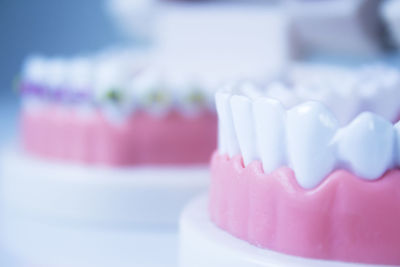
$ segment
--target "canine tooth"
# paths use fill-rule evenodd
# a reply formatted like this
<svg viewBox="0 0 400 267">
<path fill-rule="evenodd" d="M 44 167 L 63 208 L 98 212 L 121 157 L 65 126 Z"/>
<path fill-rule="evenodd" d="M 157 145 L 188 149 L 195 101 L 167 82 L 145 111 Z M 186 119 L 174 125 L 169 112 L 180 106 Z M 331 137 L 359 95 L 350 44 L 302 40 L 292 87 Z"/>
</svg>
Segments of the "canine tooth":
<svg viewBox="0 0 400 267">
<path fill-rule="evenodd" d="M 217 92 L 215 95 L 217 112 L 218 114 L 219 134 L 219 152 L 223 154 L 226 153 L 231 157 L 239 153 L 239 148 L 233 123 L 232 113 L 230 105 L 230 100 L 231 96 L 229 93 L 221 92 Z"/>
<path fill-rule="evenodd" d="M 250 99 L 246 96 L 234 95 L 230 101 L 232 111 L 232 115 L 234 127 L 236 134 L 239 146 L 243 159 L 245 166 L 257 158 L 257 149 L 255 139 L 255 132 L 253 123 L 252 112 L 252 103 Z"/>
<path fill-rule="evenodd" d="M 308 102 L 297 106 L 287 112 L 287 136 L 287 146 L 289 162 L 295 173 L 298 183 L 305 188 L 312 188 L 319 184 L 323 179 L 333 168 L 335 164 L 335 157 L 333 149 L 330 143 L 336 131 L 338 123 L 336 119 L 330 111 L 324 106 L 317 102 Z"/>
<path fill-rule="evenodd" d="M 346 127 L 341 129 L 336 137 L 338 156 L 341 161 L 346 165 L 349 166 L 354 173 L 366 179 L 372 180 L 381 176 L 393 162 L 393 147 L 394 133 L 393 126 L 389 122 L 378 116 L 369 112 L 364 112 L 356 118 Z"/>
<path fill-rule="evenodd" d="M 277 100 L 265 98 L 259 98 L 253 102 L 253 114 L 255 130 L 256 140 L 258 148 L 258 152 L 262 162 L 264 171 L 268 173 L 283 165 L 285 160 L 285 115 L 286 113 L 281 103 Z"/>
</svg>

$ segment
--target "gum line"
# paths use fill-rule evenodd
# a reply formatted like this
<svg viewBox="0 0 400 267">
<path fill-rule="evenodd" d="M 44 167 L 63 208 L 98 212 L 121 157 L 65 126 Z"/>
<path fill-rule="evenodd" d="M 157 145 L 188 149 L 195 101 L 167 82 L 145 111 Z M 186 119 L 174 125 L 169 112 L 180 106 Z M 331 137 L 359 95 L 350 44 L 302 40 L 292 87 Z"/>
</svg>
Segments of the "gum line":
<svg viewBox="0 0 400 267">
<path fill-rule="evenodd" d="M 269 174 L 264 174 L 260 161 L 255 161 L 244 168 L 241 156 L 230 157 L 216 153 L 212 157 L 211 169 L 212 173 L 209 208 L 211 220 L 219 227 L 237 237 L 259 247 L 270 249 L 284 253 L 305 257 L 374 264 L 400 264 L 400 170 L 387 171 L 380 179 L 373 181 L 366 181 L 344 170 L 333 171 L 317 188 L 306 190 L 299 186 L 292 170 L 287 167 L 282 167 Z"/>
</svg>

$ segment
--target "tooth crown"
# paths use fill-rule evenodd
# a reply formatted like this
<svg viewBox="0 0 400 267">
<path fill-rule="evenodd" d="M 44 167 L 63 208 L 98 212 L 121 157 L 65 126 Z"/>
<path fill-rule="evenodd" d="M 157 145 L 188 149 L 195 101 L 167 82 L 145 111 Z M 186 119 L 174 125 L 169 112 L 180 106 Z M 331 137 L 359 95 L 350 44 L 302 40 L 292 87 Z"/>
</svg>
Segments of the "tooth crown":
<svg viewBox="0 0 400 267">
<path fill-rule="evenodd" d="M 331 172 L 337 168 L 347 169 L 364 179 L 374 180 L 382 176 L 387 170 L 400 164 L 400 127 L 397 123 L 394 127 L 391 122 L 374 113 L 368 112 L 362 113 L 345 126 L 340 126 L 339 122 L 330 110 L 320 102 L 312 101 L 302 103 L 286 110 L 279 101 L 268 97 L 260 96 L 241 90 L 231 90 L 217 92 L 216 96 L 217 109 L 219 120 L 219 152 L 232 157 L 241 153 L 245 166 L 256 160 L 260 160 L 265 173 L 269 173 L 282 166 L 290 166 L 294 171 L 299 185 L 307 189 L 316 187 Z"/>
<path fill-rule="evenodd" d="M 172 109 L 178 110 L 185 114 L 191 114 L 206 110 L 213 110 L 211 89 L 205 87 L 213 87 L 197 80 L 186 79 L 178 84 L 174 83 L 172 75 L 142 67 L 146 64 L 126 56 L 121 56 L 107 53 L 99 56 L 83 56 L 71 59 L 55 58 L 46 58 L 39 56 L 32 56 L 26 60 L 22 74 L 20 87 L 27 104 L 35 102 L 65 104 L 77 104 L 103 108 L 106 114 L 111 113 L 115 116 L 123 118 L 137 108 L 154 113 L 163 113 Z"/>
<path fill-rule="evenodd" d="M 288 75 L 288 83 L 295 89 L 290 92 L 297 97 L 299 101 L 312 100 L 321 101 L 333 111 L 341 125 L 348 124 L 355 116 L 363 111 L 370 111 L 386 118 L 391 121 L 396 121 L 400 112 L 400 106 L 397 100 L 400 96 L 400 72 L 387 66 L 381 65 L 373 65 L 362 67 L 358 69 L 350 69 L 314 64 L 307 65 L 303 64 L 294 67 Z M 275 95 L 269 95 L 271 98 Z M 288 108 L 293 105 L 287 105 Z"/>
</svg>

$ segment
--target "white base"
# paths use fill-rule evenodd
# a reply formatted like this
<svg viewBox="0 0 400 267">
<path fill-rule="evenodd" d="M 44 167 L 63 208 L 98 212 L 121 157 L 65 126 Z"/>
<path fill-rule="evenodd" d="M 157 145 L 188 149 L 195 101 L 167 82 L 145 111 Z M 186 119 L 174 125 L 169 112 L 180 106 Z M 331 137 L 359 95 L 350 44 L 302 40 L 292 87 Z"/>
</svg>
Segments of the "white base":
<svg viewBox="0 0 400 267">
<path fill-rule="evenodd" d="M 216 227 L 209 219 L 207 205 L 207 198 L 203 196 L 191 202 L 185 209 L 181 217 L 180 224 L 180 267 L 219 267 L 223 266 L 236 267 L 280 267 L 284 266 L 299 267 L 348 267 L 379 266 L 375 265 L 357 264 L 309 259 L 287 255 L 260 248 L 253 246 L 246 242 L 236 238 Z"/>
<path fill-rule="evenodd" d="M 100 224 L 104 225 L 115 224 L 121 225 L 144 224 L 167 224 L 176 225 L 181 211 L 187 201 L 194 195 L 206 189 L 208 184 L 208 169 L 204 167 L 150 167 L 122 168 L 90 167 L 82 165 L 51 162 L 30 157 L 12 147 L 4 151 L 0 167 L 3 175 L 1 188 L 5 206 L 7 210 L 33 217 L 45 217 L 47 222 L 51 220 L 76 223 Z"/>
<path fill-rule="evenodd" d="M 170 227 L 119 228 L 115 229 L 104 227 L 75 227 L 68 225 L 52 225 L 14 216 L 7 215 L 2 221 L 2 231 L 1 242 L 4 242 L 5 248 L 23 264 L 18 266 L 30 267 L 34 266 L 43 267 L 177 267 L 178 242 L 177 229 Z"/>
</svg>

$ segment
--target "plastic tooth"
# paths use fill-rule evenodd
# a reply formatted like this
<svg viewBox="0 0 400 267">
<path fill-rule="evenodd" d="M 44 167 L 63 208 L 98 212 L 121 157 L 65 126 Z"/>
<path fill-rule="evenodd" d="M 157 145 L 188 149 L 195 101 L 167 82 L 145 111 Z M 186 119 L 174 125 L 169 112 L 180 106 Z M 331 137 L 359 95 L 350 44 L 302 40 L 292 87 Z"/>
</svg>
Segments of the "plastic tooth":
<svg viewBox="0 0 400 267">
<path fill-rule="evenodd" d="M 251 99 L 257 99 L 257 98 L 262 96 L 261 92 L 260 91 L 257 86 L 250 82 L 243 82 L 238 90 L 245 96 L 249 97 Z"/>
<path fill-rule="evenodd" d="M 44 80 L 46 76 L 46 60 L 42 57 L 37 56 L 33 56 L 29 58 L 25 61 L 23 73 L 24 78 L 32 82 L 39 84 L 43 83 Z"/>
<path fill-rule="evenodd" d="M 237 140 L 233 122 L 232 113 L 230 105 L 230 100 L 231 96 L 229 93 L 221 92 L 217 92 L 215 96 L 216 102 L 216 106 L 218 115 L 219 123 L 218 121 L 219 127 L 219 151 L 223 154 L 227 153 L 231 157 L 239 154 L 239 145 Z"/>
<path fill-rule="evenodd" d="M 77 58 L 72 61 L 69 66 L 69 73 L 68 77 L 69 81 L 68 82 L 70 86 L 76 90 L 78 89 L 81 90 L 88 90 L 91 86 L 93 78 L 93 74 L 92 65 L 89 59 L 81 58 Z"/>
<path fill-rule="evenodd" d="M 350 168 L 353 172 L 361 177 L 369 180 L 378 178 L 393 164 L 393 147 L 394 133 L 393 126 L 389 122 L 378 116 L 369 112 L 364 112 L 355 119 L 346 127 L 341 129 L 336 137 L 338 156 L 345 165 L 345 166 Z"/>
<path fill-rule="evenodd" d="M 304 188 L 312 188 L 319 184 L 330 171 L 334 168 L 336 161 L 333 148 L 330 144 L 338 125 L 335 118 L 326 107 L 316 102 L 307 102 L 292 109 L 287 112 L 287 121 L 286 125 L 287 129 L 287 147 L 289 162 L 295 173 L 298 183 Z"/>
<path fill-rule="evenodd" d="M 257 149 L 255 139 L 255 134 L 252 116 L 252 102 L 248 97 L 236 95 L 231 98 L 230 102 L 232 111 L 232 116 L 235 130 L 240 150 L 243 157 L 244 164 L 247 165 L 252 161 L 257 159 Z"/>
<path fill-rule="evenodd" d="M 63 86 L 67 78 L 67 64 L 65 60 L 56 58 L 48 61 L 46 65 L 46 70 L 47 72 L 45 78 L 46 76 L 45 82 L 47 86 L 51 89 L 60 89 L 61 86 Z"/>
<path fill-rule="evenodd" d="M 280 101 L 283 105 L 286 108 L 294 106 L 299 100 L 292 90 L 291 91 L 281 83 L 276 83 L 274 82 L 269 85 L 266 90 L 266 96 Z"/>
<path fill-rule="evenodd" d="M 94 84 L 95 94 L 100 101 L 106 100 L 107 95 L 110 94 L 110 90 L 122 90 L 121 86 L 123 82 L 123 78 L 122 78 L 117 65 L 113 62 L 109 62 L 103 61 L 105 62 L 99 62 L 96 66 L 95 74 L 94 79 Z"/>
<path fill-rule="evenodd" d="M 285 164 L 285 119 L 286 113 L 283 107 L 279 101 L 273 99 L 261 98 L 253 102 L 253 113 L 255 132 L 258 150 L 263 166 L 264 172 L 268 173 Z"/>
</svg>

